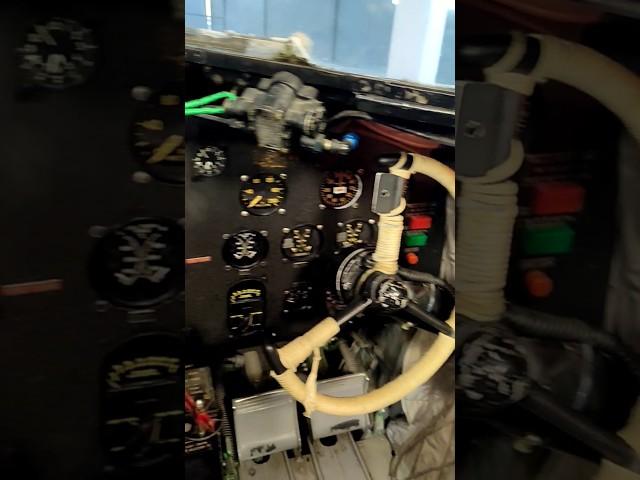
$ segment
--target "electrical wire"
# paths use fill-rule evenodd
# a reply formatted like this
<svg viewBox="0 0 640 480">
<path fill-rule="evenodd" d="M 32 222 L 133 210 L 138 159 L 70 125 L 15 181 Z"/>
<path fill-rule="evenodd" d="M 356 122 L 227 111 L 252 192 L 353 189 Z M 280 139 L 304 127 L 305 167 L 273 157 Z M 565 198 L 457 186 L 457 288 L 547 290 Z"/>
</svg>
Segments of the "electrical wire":
<svg viewBox="0 0 640 480">
<path fill-rule="evenodd" d="M 206 114 L 209 115 L 219 115 L 225 113 L 225 109 L 222 107 L 202 107 L 196 108 L 185 109 L 185 116 L 189 116 L 202 115 Z"/>
<path fill-rule="evenodd" d="M 222 100 L 228 100 L 233 101 L 237 100 L 237 96 L 230 92 L 222 91 L 197 99 L 191 100 L 185 103 L 185 116 L 206 115 L 219 115 L 224 113 L 225 111 L 224 107 L 218 107 L 210 105 L 213 103 Z"/>
<path fill-rule="evenodd" d="M 192 416 L 196 425 L 203 431 L 214 433 L 216 430 L 216 419 L 212 418 L 207 412 L 198 407 L 194 399 L 189 393 L 185 391 L 185 411 Z"/>
<path fill-rule="evenodd" d="M 220 100 L 229 99 L 233 101 L 237 99 L 236 95 L 230 92 L 222 91 L 201 98 L 188 101 L 185 104 L 185 108 L 192 108 L 199 107 L 213 103 Z"/>
</svg>

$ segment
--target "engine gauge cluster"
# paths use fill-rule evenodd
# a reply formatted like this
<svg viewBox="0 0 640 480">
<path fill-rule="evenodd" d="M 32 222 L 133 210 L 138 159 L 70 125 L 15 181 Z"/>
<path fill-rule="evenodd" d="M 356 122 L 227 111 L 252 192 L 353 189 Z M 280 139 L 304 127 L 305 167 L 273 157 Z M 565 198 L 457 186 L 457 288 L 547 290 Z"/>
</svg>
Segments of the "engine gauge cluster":
<svg viewBox="0 0 640 480">
<path fill-rule="evenodd" d="M 327 173 L 320 186 L 320 196 L 322 204 L 326 207 L 334 209 L 343 209 L 354 206 L 360 198 L 363 188 L 363 183 L 360 176 L 351 172 L 345 171 L 334 171 Z"/>
<path fill-rule="evenodd" d="M 256 265 L 264 259 L 268 252 L 268 242 L 264 235 L 256 231 L 244 231 L 226 237 L 223 247 L 223 258 L 227 264 L 235 268 L 242 269 L 247 269 Z"/>
<path fill-rule="evenodd" d="M 242 184 L 240 194 L 240 202 L 247 212 L 253 215 L 270 215 L 282 208 L 286 199 L 287 191 L 286 176 L 281 174 L 261 173 L 254 176 L 241 176 Z"/>
<path fill-rule="evenodd" d="M 286 154 L 262 148 L 255 144 L 255 133 L 229 127 L 221 122 L 196 116 L 190 118 L 186 147 L 189 172 L 186 203 L 188 228 L 187 256 L 197 262 L 187 266 L 189 282 L 197 286 L 187 298 L 187 320 L 202 336 L 205 343 L 217 346 L 232 345 L 242 348 L 266 331 L 282 339 L 297 335 L 326 316 L 328 309 L 345 307 L 354 298 L 353 283 L 367 266 L 362 263 L 376 243 L 378 217 L 371 210 L 376 174 L 387 169 L 377 161 L 378 157 L 363 149 L 348 155 L 320 155 L 304 150 L 292 149 Z M 407 185 L 407 216 L 428 215 L 441 219 L 441 207 L 423 213 L 425 202 L 436 201 L 432 187 L 413 181 Z M 415 253 L 421 263 L 414 268 L 439 263 L 441 240 L 430 236 L 428 246 Z M 335 270 L 342 265 L 340 260 L 355 250 L 366 252 L 341 267 L 339 286 L 335 285 Z M 415 222 L 412 219 L 402 237 L 413 239 Z"/>
<path fill-rule="evenodd" d="M 322 233 L 315 225 L 302 225 L 289 229 L 285 229 L 281 244 L 281 249 L 285 258 L 296 262 L 307 261 L 317 256 L 322 245 L 323 239 Z"/>
</svg>

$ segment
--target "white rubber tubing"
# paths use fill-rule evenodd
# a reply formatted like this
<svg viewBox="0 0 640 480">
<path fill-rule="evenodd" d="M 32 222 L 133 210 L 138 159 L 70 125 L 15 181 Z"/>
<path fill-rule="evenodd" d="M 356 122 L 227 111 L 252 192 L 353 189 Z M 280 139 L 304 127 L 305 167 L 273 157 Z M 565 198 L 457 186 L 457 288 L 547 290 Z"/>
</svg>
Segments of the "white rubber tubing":
<svg viewBox="0 0 640 480">
<path fill-rule="evenodd" d="M 439 334 L 431 346 L 413 366 L 395 379 L 380 387 L 363 395 L 352 397 L 333 397 L 317 393 L 315 400 L 315 410 L 327 414 L 342 416 L 358 415 L 372 413 L 395 403 L 429 380 L 444 364 L 454 351 L 455 345 L 454 338 Z M 327 344 L 341 329 L 334 318 L 328 317 L 306 333 L 278 350 L 280 359 L 287 371 L 279 375 L 270 373 L 293 398 L 302 403 L 306 397 L 305 385 L 295 373 L 295 369 L 312 354 L 314 348 L 320 348 Z M 412 165 L 407 169 L 410 174 L 416 173 L 426 175 L 434 179 L 446 188 L 450 195 L 455 198 L 455 175 L 453 170 L 434 159 L 414 154 Z M 447 322 L 455 330 L 455 309 Z"/>
<path fill-rule="evenodd" d="M 640 77 L 626 68 L 602 54 L 584 46 L 551 36 L 541 35 L 534 35 L 540 42 L 541 49 L 538 63 L 528 76 L 538 81 L 553 80 L 566 84 L 589 95 L 598 101 L 618 117 L 636 140 L 640 143 Z M 510 48 L 502 59 L 485 71 L 489 76 L 502 73 L 507 75 L 524 54 L 523 41 L 524 37 L 516 34 Z"/>
</svg>

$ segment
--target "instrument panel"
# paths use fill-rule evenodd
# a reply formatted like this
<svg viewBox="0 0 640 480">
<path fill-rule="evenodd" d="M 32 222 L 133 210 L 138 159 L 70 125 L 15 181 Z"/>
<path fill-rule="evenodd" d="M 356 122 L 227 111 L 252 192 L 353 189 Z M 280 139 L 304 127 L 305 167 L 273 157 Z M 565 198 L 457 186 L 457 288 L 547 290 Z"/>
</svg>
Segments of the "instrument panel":
<svg viewBox="0 0 640 480">
<path fill-rule="evenodd" d="M 284 153 L 259 148 L 251 134 L 205 118 L 191 117 L 187 119 L 186 145 L 188 164 L 186 205 L 187 231 L 187 323 L 199 333 L 206 344 L 228 346 L 254 342 L 262 336 L 284 338 L 302 333 L 327 315 L 336 299 L 332 298 L 331 287 L 337 261 L 356 247 L 375 246 L 378 216 L 370 212 L 376 172 L 387 171 L 378 165 L 376 156 L 387 152 L 384 148 L 366 144 L 349 155 L 342 156 L 294 150 Z M 411 179 L 408 187 L 407 226 L 401 261 L 406 266 L 438 274 L 443 242 L 446 191 L 431 179 Z M 215 174 L 202 175 L 203 161 L 216 162 Z"/>
</svg>

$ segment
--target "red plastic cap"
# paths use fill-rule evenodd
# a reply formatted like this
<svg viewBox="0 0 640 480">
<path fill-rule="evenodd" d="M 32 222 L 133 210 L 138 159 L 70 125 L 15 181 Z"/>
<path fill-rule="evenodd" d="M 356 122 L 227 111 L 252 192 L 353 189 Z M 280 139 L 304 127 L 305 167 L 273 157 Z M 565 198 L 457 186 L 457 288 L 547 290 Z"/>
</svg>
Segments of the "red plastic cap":
<svg viewBox="0 0 640 480">
<path fill-rule="evenodd" d="M 419 263 L 419 259 L 418 255 L 412 252 L 408 252 L 410 253 L 407 253 L 405 258 L 406 258 L 407 263 L 411 265 L 417 265 L 415 264 Z"/>
<path fill-rule="evenodd" d="M 431 228 L 432 224 L 432 217 L 427 215 L 416 215 L 414 216 L 409 216 L 408 229 L 411 230 L 426 230 Z"/>
<path fill-rule="evenodd" d="M 553 215 L 579 213 L 583 209 L 585 194 L 585 189 L 580 185 L 569 182 L 545 182 L 533 186 L 531 200 L 531 212 L 535 215 Z"/>
<path fill-rule="evenodd" d="M 546 298 L 552 293 L 554 285 L 553 286 L 553 281 L 545 272 L 538 270 L 531 270 L 526 272 L 525 277 L 525 283 L 528 293 L 532 296 L 538 298 Z"/>
</svg>

